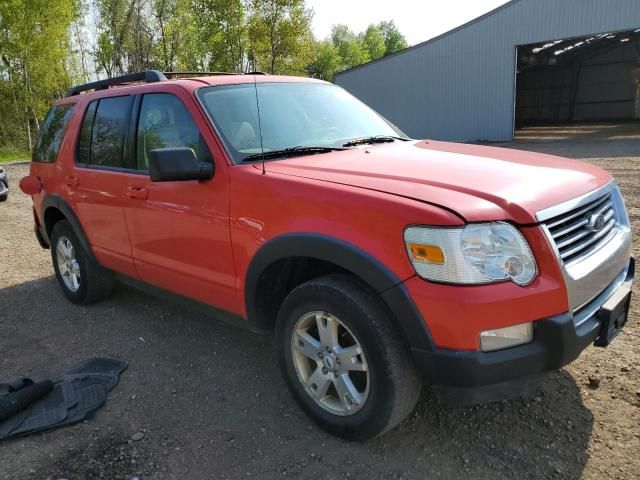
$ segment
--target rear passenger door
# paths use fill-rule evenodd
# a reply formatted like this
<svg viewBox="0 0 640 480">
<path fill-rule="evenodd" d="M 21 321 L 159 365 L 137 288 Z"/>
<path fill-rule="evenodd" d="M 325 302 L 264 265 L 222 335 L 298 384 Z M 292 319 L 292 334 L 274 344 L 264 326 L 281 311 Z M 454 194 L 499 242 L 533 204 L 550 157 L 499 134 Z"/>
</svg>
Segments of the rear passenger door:
<svg viewBox="0 0 640 480">
<path fill-rule="evenodd" d="M 135 127 L 135 162 L 138 174 L 129 176 L 126 216 L 136 270 L 140 278 L 149 283 L 231 312 L 237 312 L 238 301 L 235 286 L 235 275 L 232 257 L 229 227 L 229 201 L 227 172 L 221 154 L 192 98 L 179 91 L 174 93 L 147 93 L 137 98 L 133 123 Z M 169 147 L 188 147 L 193 149 L 201 162 L 214 162 L 214 177 L 207 182 L 191 181 L 151 182 L 148 173 L 149 150 Z"/>
<path fill-rule="evenodd" d="M 78 215 L 97 259 L 105 267 L 130 276 L 135 276 L 131 247 L 124 216 L 127 182 L 126 172 L 129 168 L 130 156 L 127 152 L 127 137 L 133 102 L 133 96 L 114 96 L 97 99 L 90 102 L 85 112 L 78 139 L 75 169 L 64 180 L 70 203 Z"/>
</svg>

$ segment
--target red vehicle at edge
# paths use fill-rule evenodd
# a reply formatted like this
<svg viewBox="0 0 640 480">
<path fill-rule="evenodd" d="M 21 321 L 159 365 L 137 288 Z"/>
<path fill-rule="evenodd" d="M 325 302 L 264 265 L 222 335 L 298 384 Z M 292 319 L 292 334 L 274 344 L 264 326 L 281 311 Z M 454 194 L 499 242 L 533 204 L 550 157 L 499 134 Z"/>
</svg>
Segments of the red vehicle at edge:
<svg viewBox="0 0 640 480">
<path fill-rule="evenodd" d="M 552 156 L 496 148 L 409 139 L 401 131 L 337 86 L 310 79 L 260 75 L 235 75 L 168 80 L 160 72 L 150 71 L 77 87 L 55 103 L 44 122 L 29 175 L 21 181 L 21 190 L 33 196 L 35 232 L 43 248 L 51 248 L 55 273 L 67 299 L 82 305 L 108 297 L 115 280 L 178 294 L 261 331 L 274 331 L 280 364 L 293 397 L 308 415 L 330 432 L 348 439 L 368 439 L 392 428 L 412 411 L 424 382 L 445 395 L 466 402 L 491 400 L 526 392 L 545 373 L 573 361 L 590 343 L 605 347 L 625 324 L 634 272 L 630 224 L 620 192 L 608 173 L 592 165 Z"/>
</svg>

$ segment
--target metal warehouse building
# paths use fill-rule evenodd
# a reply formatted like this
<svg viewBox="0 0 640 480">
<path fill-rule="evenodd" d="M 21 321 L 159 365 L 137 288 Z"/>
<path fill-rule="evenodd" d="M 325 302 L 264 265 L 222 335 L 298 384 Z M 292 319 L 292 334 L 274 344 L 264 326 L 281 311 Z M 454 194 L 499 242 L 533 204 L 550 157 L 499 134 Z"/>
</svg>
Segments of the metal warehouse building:
<svg viewBox="0 0 640 480">
<path fill-rule="evenodd" d="M 526 125 L 552 124 L 587 121 L 628 120 L 640 118 L 640 0 L 513 0 L 489 13 L 440 36 L 397 53 L 337 74 L 334 81 L 374 108 L 412 137 L 462 141 L 507 141 L 513 139 L 515 128 Z M 426 1 L 418 8 L 417 15 L 429 13 Z"/>
</svg>

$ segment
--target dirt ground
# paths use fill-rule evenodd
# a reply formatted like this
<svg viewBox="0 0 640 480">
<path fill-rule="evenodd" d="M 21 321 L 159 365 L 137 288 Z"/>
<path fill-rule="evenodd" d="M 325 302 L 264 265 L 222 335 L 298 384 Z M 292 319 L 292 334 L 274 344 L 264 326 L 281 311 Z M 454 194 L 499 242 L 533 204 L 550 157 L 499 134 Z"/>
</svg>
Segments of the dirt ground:
<svg viewBox="0 0 640 480">
<path fill-rule="evenodd" d="M 88 422 L 46 433 L 0 442 L 0 479 L 38 479 L 147 479 L 328 478 L 398 479 L 455 478 L 494 479 L 500 478 L 639 479 L 640 469 L 640 295 L 635 295 L 628 326 L 608 349 L 589 348 L 575 363 L 549 376 L 538 393 L 529 398 L 472 407 L 454 407 L 441 403 L 426 390 L 413 416 L 384 437 L 365 443 L 346 443 L 321 432 L 298 409 L 288 395 L 277 368 L 269 337 L 260 337 L 129 288 L 119 287 L 111 299 L 89 307 L 77 307 L 65 301 L 54 279 L 49 254 L 38 246 L 32 231 L 30 199 L 17 190 L 17 180 L 27 173 L 28 165 L 7 167 L 14 186 L 8 202 L 0 205 L 0 381 L 43 372 L 60 373 L 80 360 L 97 355 L 124 359 L 130 364 L 105 406 Z M 640 126 L 604 126 L 528 129 L 518 132 L 518 141 L 505 146 L 581 158 L 608 169 L 618 178 L 634 225 L 634 253 L 640 258 Z M 600 381 L 598 388 L 589 387 L 589 376 Z"/>
</svg>

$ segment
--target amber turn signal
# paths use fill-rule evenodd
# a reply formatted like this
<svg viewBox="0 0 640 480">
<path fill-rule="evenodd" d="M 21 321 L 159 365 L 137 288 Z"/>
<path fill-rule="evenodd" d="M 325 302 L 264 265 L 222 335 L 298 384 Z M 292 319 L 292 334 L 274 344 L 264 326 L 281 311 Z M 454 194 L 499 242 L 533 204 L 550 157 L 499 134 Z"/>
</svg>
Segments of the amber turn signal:
<svg viewBox="0 0 640 480">
<path fill-rule="evenodd" d="M 431 245 L 426 245 L 410 243 L 409 246 L 412 257 L 414 261 L 426 262 L 428 263 L 443 264 L 445 261 L 444 254 L 440 247 Z"/>
</svg>

